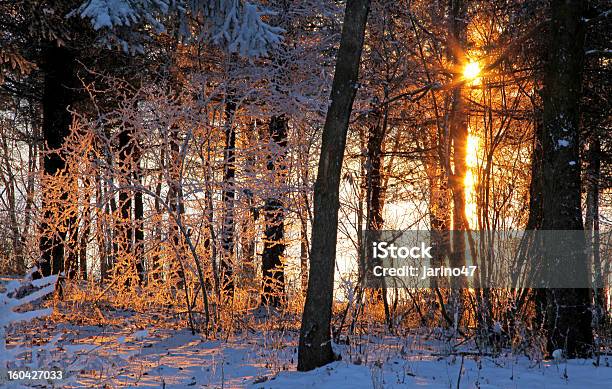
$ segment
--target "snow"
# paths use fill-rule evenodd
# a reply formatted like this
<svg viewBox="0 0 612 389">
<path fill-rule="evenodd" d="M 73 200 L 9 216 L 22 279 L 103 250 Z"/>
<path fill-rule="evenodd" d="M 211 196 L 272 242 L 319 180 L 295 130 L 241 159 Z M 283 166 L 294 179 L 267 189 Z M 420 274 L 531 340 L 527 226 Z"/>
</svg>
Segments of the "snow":
<svg viewBox="0 0 612 389">
<path fill-rule="evenodd" d="M 13 281 L 6 282 L 0 300 L 0 320 L 10 342 L 8 347 L 2 338 L 1 368 L 24 369 L 60 369 L 65 373 L 61 384 L 67 387 L 125 387 L 152 388 L 222 387 L 264 389 L 297 388 L 339 389 L 344 388 L 366 389 L 415 387 L 436 389 L 457 388 L 480 388 L 495 389 L 540 387 L 549 389 L 602 388 L 612 381 L 611 356 L 601 355 L 599 367 L 591 360 L 566 360 L 561 350 L 556 350 L 551 361 L 534 360 L 507 350 L 495 355 L 485 350 L 481 352 L 471 343 L 453 346 L 442 330 L 428 335 L 418 329 L 399 336 L 378 336 L 370 335 L 352 336 L 346 344 L 333 344 L 333 350 L 341 356 L 340 360 L 308 372 L 296 372 L 298 331 L 289 329 L 282 331 L 266 329 L 266 324 L 231 336 L 219 334 L 221 339 L 212 339 L 185 329 L 178 329 L 170 318 L 165 324 L 151 323 L 150 314 L 118 309 L 105 311 L 106 319 L 115 324 L 97 325 L 72 324 L 68 322 L 39 321 L 50 311 L 41 309 L 18 313 L 11 309 L 25 302 L 34 302 L 46 293 L 51 293 L 56 277 L 23 282 Z M 5 382 L 5 376 L 0 376 L 0 388 L 31 387 L 41 385 L 40 381 Z M 25 287 L 28 293 L 19 299 L 8 296 Z M 49 339 L 33 349 L 27 347 L 34 339 Z M 493 332 L 501 330 L 500 323 L 494 323 Z"/>
<path fill-rule="evenodd" d="M 146 330 L 143 330 L 135 332 L 133 336 L 135 340 L 140 341 L 138 340 L 143 340 L 144 338 L 148 336 L 148 331 Z"/>
<path fill-rule="evenodd" d="M 372 375 L 368 366 L 348 364 L 340 361 L 334 362 L 309 372 L 282 372 L 278 374 L 272 379 L 263 383 L 253 384 L 251 388 L 263 389 L 302 388 L 311 388 L 315 387 L 321 389 L 327 388 L 332 389 L 373 388 Z"/>
<path fill-rule="evenodd" d="M 27 368 L 34 369 L 39 367 L 39 361 L 56 343 L 60 338 L 57 334 L 45 344 L 35 347 L 29 347 L 25 345 L 10 348 L 7 346 L 8 334 L 10 328 L 23 322 L 30 322 L 49 315 L 53 312 L 53 308 L 37 309 L 17 313 L 15 309 L 23 307 L 38 300 L 54 291 L 57 276 L 46 277 L 32 281 L 32 275 L 37 269 L 33 268 L 24 281 L 11 280 L 0 285 L 0 371 L 8 368 L 21 369 Z M 30 354 L 30 361 L 19 361 L 20 356 Z"/>
<path fill-rule="evenodd" d="M 556 358 L 551 361 L 534 361 L 523 355 L 513 355 L 507 350 L 499 355 L 479 354 L 471 345 L 453 349 L 442 336 L 439 340 L 426 339 L 422 333 L 415 332 L 400 336 L 379 337 L 366 335 L 351 338 L 350 345 L 334 344 L 334 349 L 342 354 L 341 360 L 308 372 L 296 372 L 298 334 L 296 330 L 276 331 L 259 329 L 238 334 L 221 339 L 207 339 L 186 329 L 166 328 L 162 326 L 143 326 L 146 322 L 143 314 L 115 311 L 113 315 L 124 320 L 121 324 L 101 326 L 48 323 L 47 327 L 55 348 L 40 362 L 43 366 L 50 363 L 61 367 L 69 377 L 63 384 L 69 384 L 73 387 L 88 387 L 93 386 L 155 388 L 219 387 L 264 389 L 287 388 L 402 388 L 411 387 L 439 389 L 452 387 L 497 389 L 514 388 L 602 388 L 612 380 L 611 357 L 602 356 L 600 366 L 596 367 L 592 360 L 568 360 Z M 19 329 L 25 333 L 40 332 L 40 325 L 32 324 Z"/>
<path fill-rule="evenodd" d="M 91 19 L 92 26 L 96 30 L 118 26 L 130 26 L 145 21 L 152 24 L 159 25 L 156 21 L 156 13 L 164 14 L 168 12 L 171 1 L 167 0 L 88 0 L 81 5 L 75 12 L 83 18 L 87 19 Z"/>
<path fill-rule="evenodd" d="M 106 29 L 108 34 L 117 41 L 124 51 L 129 52 L 132 46 L 141 49 L 140 43 L 135 41 L 143 39 L 136 34 L 121 37 L 115 34 L 123 31 L 118 27 L 130 27 L 142 24 L 148 24 L 158 33 L 166 31 L 162 22 L 172 11 L 178 14 L 182 37 L 188 39 L 205 40 L 209 39 L 214 43 L 225 48 L 230 52 L 252 57 L 266 55 L 269 48 L 281 42 L 283 29 L 269 25 L 263 21 L 262 17 L 271 13 L 249 2 L 237 0 L 210 1 L 206 0 L 186 1 L 160 0 L 87 0 L 69 14 L 69 18 L 77 15 L 84 19 L 88 19 L 95 30 Z M 188 25 L 195 15 L 202 16 L 207 22 L 194 38 Z M 103 36 L 101 41 L 108 43 L 109 37 Z"/>
<path fill-rule="evenodd" d="M 553 351 L 552 355 L 554 360 L 559 361 L 563 360 L 563 350 L 559 349 L 557 349 Z"/>
</svg>

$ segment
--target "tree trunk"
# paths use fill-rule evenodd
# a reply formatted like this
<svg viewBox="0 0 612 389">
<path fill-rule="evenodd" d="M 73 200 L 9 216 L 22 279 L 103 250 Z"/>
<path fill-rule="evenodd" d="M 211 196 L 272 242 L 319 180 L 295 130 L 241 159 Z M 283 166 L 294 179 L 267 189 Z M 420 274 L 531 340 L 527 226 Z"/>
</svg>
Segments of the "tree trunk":
<svg viewBox="0 0 612 389">
<path fill-rule="evenodd" d="M 540 230 L 542 225 L 542 209 L 543 175 L 542 169 L 543 157 L 543 152 L 542 148 L 543 138 L 542 112 L 537 107 L 534 113 L 535 120 L 534 127 L 534 139 L 532 155 L 531 178 L 529 193 L 529 214 L 526 229 L 528 231 Z M 528 266 L 535 265 L 538 261 L 537 255 L 541 252 L 539 248 L 539 241 L 535 240 L 536 235 L 530 232 L 526 237 L 519 260 L 518 269 L 522 268 L 525 262 L 529 260 Z M 538 327 L 542 328 L 546 309 L 546 290 L 542 288 L 535 288 L 533 291 L 533 297 L 536 315 L 535 320 Z M 516 271 L 512 284 L 518 286 L 516 284 L 520 271 Z M 522 305 L 522 299 L 518 305 Z"/>
<path fill-rule="evenodd" d="M 6 174 L 0 174 L 6 195 L 7 211 L 10 223 L 12 250 L 12 258 L 14 262 L 14 270 L 16 274 L 24 274 L 26 269 L 25 258 L 23 254 L 23 247 L 17 214 L 16 199 L 16 190 L 15 180 L 16 176 L 13 172 L 12 157 L 8 141 L 9 137 L 3 133 L 0 133 L 0 138 L 2 145 L 2 158 L 4 165 L 1 171 Z"/>
<path fill-rule="evenodd" d="M 184 267 L 185 259 L 185 253 L 184 238 L 181 234 L 179 224 L 185 211 L 182 183 L 182 162 L 180 144 L 179 128 L 175 125 L 170 128 L 168 136 L 169 148 L 168 168 L 169 168 L 168 196 L 169 210 L 176 218 L 176 220 L 169 214 L 169 239 L 175 250 L 175 259 L 172 264 L 171 272 L 175 272 L 179 280 L 177 284 L 177 288 L 188 288 L 184 281 L 185 279 Z"/>
<path fill-rule="evenodd" d="M 373 241 L 379 241 L 378 236 L 383 228 L 384 222 L 383 214 L 385 190 L 383 186 L 382 172 L 383 168 L 383 142 L 385 137 L 386 127 L 386 116 L 388 107 L 385 107 L 384 119 L 381 119 L 379 110 L 373 113 L 374 122 L 371 126 L 368 136 L 367 149 L 366 170 L 366 229 L 371 232 L 375 233 Z M 382 300 L 387 325 L 391 328 L 392 324 L 387 295 L 387 290 L 385 280 L 381 277 L 377 297 L 378 301 Z M 373 266 L 380 265 L 380 263 L 374 263 L 379 259 L 372 258 L 372 251 L 366 246 L 366 255 L 369 263 L 368 270 L 373 269 Z M 388 97 L 385 95 L 384 100 Z"/>
<path fill-rule="evenodd" d="M 256 223 L 259 213 L 258 209 L 254 204 L 253 195 L 252 191 L 245 189 L 243 193 L 244 202 L 248 210 L 243 217 L 240 237 L 242 273 L 241 275 L 244 279 L 242 285 L 246 286 L 250 289 L 256 289 L 259 288 L 252 283 L 257 274 L 257 267 L 255 262 L 256 250 Z"/>
<path fill-rule="evenodd" d="M 267 170 L 275 175 L 273 189 L 277 192 L 265 200 L 263 212 L 265 221 L 264 242 L 262 257 L 262 271 L 263 283 L 262 306 L 280 307 L 284 300 L 285 275 L 282 257 L 285 249 L 284 236 L 284 221 L 285 217 L 283 193 L 285 184 L 286 173 L 285 158 L 287 143 L 288 119 L 283 115 L 271 117 L 269 125 L 269 131 L 271 151 L 268 157 Z"/>
<path fill-rule="evenodd" d="M 367 230 L 381 230 L 384 224 L 383 213 L 383 203 L 382 172 L 382 147 L 385 135 L 385 127 L 381 125 L 380 120 L 376 119 L 374 124 L 370 128 L 367 146 L 366 174 L 367 188 L 367 192 L 366 196 L 367 200 Z M 374 116 L 379 117 L 376 113 Z"/>
<path fill-rule="evenodd" d="M 122 257 L 131 262 L 133 254 L 132 229 L 132 190 L 125 188 L 119 190 L 118 197 L 118 204 L 120 212 L 120 218 L 116 224 L 116 241 L 119 247 L 118 251 L 119 255 L 118 259 Z M 131 177 L 133 146 L 131 131 L 128 129 L 123 129 L 119 135 L 118 172 L 117 182 L 119 186 L 129 186 L 131 183 Z M 129 266 L 130 271 L 132 266 Z"/>
<path fill-rule="evenodd" d="M 141 283 L 145 281 L 144 260 L 144 208 L 143 195 L 142 191 L 134 191 L 134 214 L 133 227 L 134 241 L 133 252 L 135 263 L 136 272 Z M 133 164 L 132 181 L 133 185 L 139 186 L 142 185 L 142 170 L 140 164 L 141 154 L 141 150 L 137 140 L 133 140 L 134 144 L 133 157 Z"/>
<path fill-rule="evenodd" d="M 96 219 L 96 236 L 100 269 L 100 281 L 103 282 L 108 278 L 109 264 L 110 250 L 108 250 L 108 238 L 106 225 L 107 221 L 108 213 L 107 209 L 108 205 L 106 204 L 99 210 Z M 103 181 L 99 173 L 96 173 L 96 204 L 104 204 Z"/>
<path fill-rule="evenodd" d="M 370 0 L 347 0 L 340 45 L 337 56 L 336 67 L 332 86 L 331 99 L 323 131 L 320 160 L 315 187 L 311 253 L 308 288 L 301 326 L 298 359 L 298 370 L 303 371 L 310 370 L 333 361 L 334 357 L 331 345 L 330 326 L 333 298 L 333 291 L 339 204 L 339 185 L 349 121 L 357 86 L 359 67 Z"/>
<path fill-rule="evenodd" d="M 302 200 L 299 207 L 300 229 L 300 270 L 301 290 L 304 297 L 306 293 L 308 282 L 308 267 L 309 249 L 308 226 L 311 212 L 309 202 L 309 194 L 306 188 L 309 188 L 309 169 L 308 146 L 301 148 L 299 167 L 302 186 L 300 193 Z"/>
<path fill-rule="evenodd" d="M 224 212 L 222 220 L 221 233 L 221 252 L 222 250 L 220 272 L 221 270 L 221 288 L 227 297 L 232 297 L 234 292 L 234 262 L 233 258 L 234 248 L 234 211 L 235 189 L 235 162 L 236 134 L 234 122 L 234 116 L 236 108 L 236 104 L 233 98 L 233 93 L 228 93 L 225 111 L 225 138 L 224 161 L 224 169 L 222 199 L 224 206 Z"/>
<path fill-rule="evenodd" d="M 154 220 L 153 233 L 155 243 L 156 242 L 162 242 L 162 226 L 163 214 L 166 210 L 162 206 L 160 199 L 161 197 L 163 177 L 163 168 L 166 164 L 166 153 L 164 149 L 162 149 L 160 154 L 159 165 L 160 166 L 155 187 L 154 209 L 156 217 Z M 159 248 L 156 248 L 151 257 L 151 261 L 148 266 L 148 279 L 157 280 L 162 280 L 163 266 L 161 261 Z"/>
<path fill-rule="evenodd" d="M 69 134 L 72 116 L 68 109 L 77 99 L 77 94 L 74 89 L 78 87 L 78 79 L 76 75 L 76 58 L 73 52 L 68 48 L 51 46 L 46 49 L 42 68 L 45 73 L 42 103 L 43 115 L 43 135 L 46 153 L 43 162 L 43 172 L 46 177 L 51 177 L 62 173 L 66 167 L 62 153 L 59 149 L 63 146 L 64 140 Z M 52 218 L 54 213 L 49 207 L 56 206 L 63 207 L 61 200 L 67 198 L 66 190 L 61 188 L 60 201 L 50 205 L 49 191 L 54 190 L 43 185 L 42 206 L 44 211 L 39 246 L 41 253 L 40 268 L 43 276 L 61 273 L 64 269 L 64 243 L 66 232 L 54 230 Z M 58 209 L 56 214 L 63 214 L 62 209 Z"/>
<path fill-rule="evenodd" d="M 29 234 L 30 226 L 32 219 L 32 212 L 35 196 L 35 174 L 37 167 L 36 161 L 38 157 L 38 146 L 35 144 L 29 144 L 28 161 L 28 176 L 26 190 L 26 202 L 24 212 L 24 221 L 21 233 L 21 247 L 25 249 Z M 24 254 L 22 265 L 25 273 L 26 265 L 26 257 Z M 38 137 L 38 128 L 37 125 L 33 136 Z"/>
<path fill-rule="evenodd" d="M 587 230 L 587 250 L 589 257 L 589 262 L 593 264 L 595 284 L 595 301 L 597 317 L 595 322 L 599 323 L 603 315 L 603 311 L 606 306 L 604 298 L 605 290 L 603 287 L 604 281 L 602 270 L 600 252 L 601 247 L 599 225 L 599 195 L 601 172 L 601 144 L 599 135 L 596 129 L 591 129 L 589 144 L 589 149 L 587 154 L 588 162 L 588 166 L 586 170 L 586 193 L 587 191 L 586 204 L 585 229 Z"/>
<path fill-rule="evenodd" d="M 84 195 L 82 207 L 83 207 L 82 215 L 83 225 L 79 239 L 79 275 L 82 280 L 87 280 L 87 261 L 89 237 L 91 232 L 92 211 L 90 202 L 91 200 L 91 191 L 93 187 L 91 177 L 89 176 L 84 178 Z"/>
<path fill-rule="evenodd" d="M 213 190 L 212 183 L 214 179 L 214 172 L 211 165 L 211 153 L 210 140 L 209 138 L 206 159 L 202 156 L 206 169 L 206 174 L 205 178 L 206 182 L 205 187 L 205 213 L 208 226 L 208 235 L 207 235 L 204 243 L 204 247 L 208 252 L 210 256 L 211 272 L 213 276 L 214 288 L 218 301 L 221 297 L 221 279 L 219 273 L 219 268 L 217 258 L 217 242 L 214 224 L 214 215 Z"/>
<path fill-rule="evenodd" d="M 255 262 L 256 250 L 256 222 L 259 216 L 259 210 L 254 203 L 254 194 L 251 187 L 242 189 L 242 202 L 248 211 L 243 213 L 241 223 L 240 243 L 241 249 L 241 254 L 240 258 L 242 271 L 241 276 L 241 284 L 251 291 L 255 291 L 257 297 L 259 294 L 259 285 L 256 284 L 257 266 Z M 257 149 L 259 140 L 258 131 L 258 124 L 254 119 L 245 133 L 247 146 L 251 151 L 246 156 L 244 160 L 244 176 L 249 180 L 256 176 L 255 167 L 255 163 L 256 159 L 253 151 Z"/>
<path fill-rule="evenodd" d="M 429 212 L 431 229 L 430 236 L 432 244 L 432 267 L 438 267 L 446 264 L 445 258 L 450 254 L 450 231 L 451 219 L 450 215 L 451 201 L 448 184 L 448 176 L 445 170 L 443 163 L 436 162 L 431 164 L 429 176 L 430 190 Z M 443 287 L 448 287 L 447 283 L 443 278 L 431 277 L 430 284 L 432 288 Z M 434 138 L 434 143 L 437 147 L 441 147 L 444 143 Z"/>
<path fill-rule="evenodd" d="M 137 190 L 134 194 L 134 255 L 136 271 L 138 274 L 139 280 L 141 283 L 145 281 L 144 260 L 144 214 L 143 193 Z M 141 184 L 140 173 L 135 173 L 134 180 L 135 184 Z"/>
<path fill-rule="evenodd" d="M 449 258 L 449 267 L 461 267 L 466 265 L 465 253 L 466 247 L 464 230 L 468 229 L 466 213 L 465 182 L 467 167 L 466 163 L 468 131 L 466 106 L 462 88 L 463 82 L 459 82 L 452 92 L 450 119 L 450 140 L 452 144 L 452 151 L 453 169 L 449 180 L 452 191 L 453 208 L 452 228 L 452 251 Z M 451 17 L 449 29 L 452 40 L 449 44 L 449 55 L 455 68 L 463 65 L 462 56 L 456 52 L 465 50 L 467 37 L 467 6 L 463 0 L 451 0 Z M 451 277 L 451 294 L 449 304 L 449 309 L 453 315 L 454 327 L 458 326 L 463 315 L 463 291 L 467 283 L 466 278 L 462 275 L 458 277 Z M 461 81 L 459 77 L 457 81 Z"/>
<path fill-rule="evenodd" d="M 550 7 L 550 38 L 548 42 L 549 50 L 545 68 L 543 102 L 543 157 L 542 230 L 583 230 L 581 210 L 581 183 L 579 157 L 580 138 L 579 119 L 579 109 L 584 51 L 584 27 L 581 19 L 586 3 L 581 0 L 552 0 Z M 558 349 L 564 349 L 568 357 L 587 356 L 592 345 L 591 314 L 589 308 L 590 288 L 573 289 L 547 289 L 548 306 L 546 328 L 548 332 L 548 353 Z M 583 239 L 550 239 L 544 235 L 544 252 L 551 271 L 561 268 L 570 269 L 573 282 L 588 285 L 589 274 Z"/>
</svg>

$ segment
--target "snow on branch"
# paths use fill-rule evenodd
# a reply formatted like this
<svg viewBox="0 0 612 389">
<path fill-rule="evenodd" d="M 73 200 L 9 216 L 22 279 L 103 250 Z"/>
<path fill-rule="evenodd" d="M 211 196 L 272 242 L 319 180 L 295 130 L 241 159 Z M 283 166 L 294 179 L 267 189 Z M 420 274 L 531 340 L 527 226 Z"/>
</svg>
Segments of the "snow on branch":
<svg viewBox="0 0 612 389">
<path fill-rule="evenodd" d="M 213 1 L 193 1 L 191 12 L 195 15 L 200 15 L 206 27 L 202 32 L 200 38 L 210 37 L 213 43 L 227 48 L 229 52 L 238 53 L 244 56 L 261 56 L 267 54 L 267 48 L 280 42 L 283 29 L 269 25 L 262 20 L 263 16 L 271 13 L 259 9 L 256 5 L 238 0 L 217 0 Z"/>
<path fill-rule="evenodd" d="M 87 0 L 67 16 L 71 17 L 76 15 L 90 20 L 94 30 L 107 30 L 108 34 L 100 39 L 107 44 L 113 40 L 119 42 L 124 51 L 142 51 L 142 37 L 130 28 L 147 25 L 152 27 L 157 34 L 166 30 L 162 20 L 172 12 L 176 12 L 179 18 L 181 37 L 187 40 L 195 39 L 200 41 L 207 40 L 226 49 L 230 52 L 252 57 L 266 55 L 269 48 L 279 43 L 282 38 L 283 29 L 269 25 L 261 18 L 272 13 L 249 2 L 237 0 Z M 196 19 L 199 23 L 197 35 L 192 36 L 190 22 Z"/>
<path fill-rule="evenodd" d="M 129 26 L 141 23 L 148 23 L 156 27 L 164 29 L 162 24 L 157 20 L 158 16 L 165 14 L 169 11 L 172 0 L 87 0 L 74 12 L 83 18 L 90 19 L 93 27 L 96 31 L 102 28 L 111 28 L 119 26 Z"/>
<path fill-rule="evenodd" d="M 30 351 L 22 347 L 7 349 L 6 344 L 6 332 L 9 325 L 32 320 L 36 318 L 47 316 L 52 313 L 52 308 L 34 310 L 23 312 L 16 312 L 15 309 L 24 305 L 35 301 L 54 292 L 57 276 L 51 276 L 36 280 L 32 280 L 32 276 L 34 269 L 23 282 L 17 281 L 11 281 L 4 285 L 4 291 L 0 292 L 0 368 L 6 368 L 8 363 L 14 361 L 19 354 Z"/>
</svg>

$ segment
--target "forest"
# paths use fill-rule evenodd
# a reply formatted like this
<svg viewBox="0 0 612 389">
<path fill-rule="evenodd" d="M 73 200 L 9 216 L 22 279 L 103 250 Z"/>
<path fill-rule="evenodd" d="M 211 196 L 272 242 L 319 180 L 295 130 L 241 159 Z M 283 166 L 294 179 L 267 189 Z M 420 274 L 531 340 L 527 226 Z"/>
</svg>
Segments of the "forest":
<svg viewBox="0 0 612 389">
<path fill-rule="evenodd" d="M 603 0 L 0 0 L 0 388 L 412 388 L 612 388 L 612 134 L 611 130 L 612 4 Z"/>
</svg>

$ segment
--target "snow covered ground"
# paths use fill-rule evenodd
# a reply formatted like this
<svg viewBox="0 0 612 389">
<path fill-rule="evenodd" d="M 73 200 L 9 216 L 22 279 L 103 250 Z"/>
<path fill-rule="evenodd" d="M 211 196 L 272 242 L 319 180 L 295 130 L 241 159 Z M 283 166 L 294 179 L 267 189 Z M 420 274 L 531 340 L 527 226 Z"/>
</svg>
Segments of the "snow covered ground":
<svg viewBox="0 0 612 389">
<path fill-rule="evenodd" d="M 352 340 L 351 345 L 335 345 L 343 355 L 342 360 L 306 373 L 295 371 L 297 359 L 297 335 L 296 331 L 280 332 L 251 331 L 224 340 L 208 340 L 185 329 L 175 329 L 149 324 L 132 311 L 118 311 L 114 314 L 125 319 L 122 324 L 99 326 L 47 322 L 43 320 L 13 329 L 8 338 L 19 344 L 25 340 L 43 345 L 46 340 L 60 335 L 60 339 L 39 363 L 42 368 L 60 367 L 68 377 L 62 381 L 22 383 L 4 381 L 0 386 L 6 388 L 29 387 L 75 387 L 204 388 L 390 388 L 547 388 L 612 388 L 612 357 L 602 357 L 600 367 L 595 367 L 592 360 L 550 361 L 534 362 L 523 356 L 519 357 L 505 354 L 498 356 L 479 356 L 469 352 L 449 356 L 442 341 L 423 340 L 422 336 L 390 337 L 381 338 L 367 337 Z"/>
</svg>

